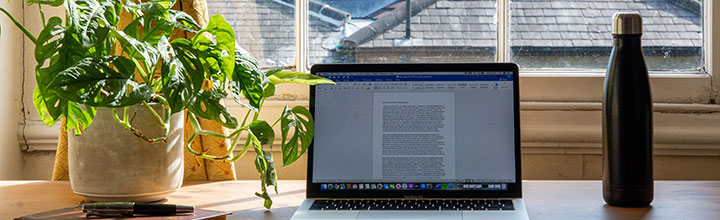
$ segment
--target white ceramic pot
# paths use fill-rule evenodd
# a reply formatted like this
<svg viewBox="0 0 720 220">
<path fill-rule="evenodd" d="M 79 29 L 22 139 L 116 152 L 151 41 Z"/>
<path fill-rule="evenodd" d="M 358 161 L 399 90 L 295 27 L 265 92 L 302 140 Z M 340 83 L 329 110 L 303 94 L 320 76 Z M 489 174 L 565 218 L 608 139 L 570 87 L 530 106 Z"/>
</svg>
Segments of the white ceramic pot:
<svg viewBox="0 0 720 220">
<path fill-rule="evenodd" d="M 135 136 L 114 121 L 111 108 L 98 108 L 96 116 L 90 126 L 79 136 L 68 133 L 68 155 L 70 180 L 73 191 L 77 194 L 82 195 L 93 201 L 101 202 L 110 201 L 125 201 L 146 202 L 162 200 L 167 195 L 179 189 L 183 180 L 183 125 L 184 119 L 182 113 L 172 115 L 169 135 L 165 143 L 161 142 L 153 144 L 148 143 Z M 161 126 L 146 107 L 141 105 L 130 106 L 130 118 L 135 114 L 132 125 L 151 138 L 160 137 L 164 131 Z M 162 106 L 158 104 L 150 104 L 162 118 L 165 114 Z M 122 119 L 123 108 L 119 108 L 118 113 Z"/>
</svg>

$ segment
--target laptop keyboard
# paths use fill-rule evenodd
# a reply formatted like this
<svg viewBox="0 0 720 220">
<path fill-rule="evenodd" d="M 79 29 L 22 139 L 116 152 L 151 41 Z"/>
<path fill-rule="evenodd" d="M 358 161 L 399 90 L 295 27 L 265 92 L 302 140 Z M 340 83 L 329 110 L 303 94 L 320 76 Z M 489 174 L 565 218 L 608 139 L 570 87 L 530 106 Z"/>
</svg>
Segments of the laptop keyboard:
<svg viewBox="0 0 720 220">
<path fill-rule="evenodd" d="M 440 211 L 455 210 L 514 210 L 512 200 L 486 200 L 466 199 L 450 200 L 446 199 L 442 200 L 433 200 L 423 199 L 411 200 L 413 199 L 395 200 L 382 199 L 374 200 L 352 200 L 335 199 L 331 200 L 315 200 L 309 210 L 436 210 Z"/>
</svg>

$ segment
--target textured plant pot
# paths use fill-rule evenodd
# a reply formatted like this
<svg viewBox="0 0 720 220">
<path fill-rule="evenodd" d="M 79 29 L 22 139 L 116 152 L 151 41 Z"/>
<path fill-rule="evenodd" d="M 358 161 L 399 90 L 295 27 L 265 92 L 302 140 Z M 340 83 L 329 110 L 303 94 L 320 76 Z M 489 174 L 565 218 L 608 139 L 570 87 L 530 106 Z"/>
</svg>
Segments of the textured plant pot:
<svg viewBox="0 0 720 220">
<path fill-rule="evenodd" d="M 148 143 L 135 136 L 114 121 L 111 108 L 98 108 L 97 113 L 91 125 L 78 137 L 69 132 L 68 139 L 68 153 L 70 182 L 73 190 L 76 194 L 82 195 L 93 201 L 101 202 L 110 201 L 125 201 L 146 202 L 162 200 L 167 195 L 179 189 L 183 180 L 183 114 L 172 114 L 170 132 L 166 142 L 161 142 L 153 144 Z M 130 117 L 134 117 L 131 124 L 150 138 L 160 137 L 164 131 L 161 126 L 146 107 L 140 105 L 130 106 Z M 151 105 L 162 118 L 165 114 L 161 105 Z M 123 108 L 118 109 L 118 115 L 122 118 Z"/>
</svg>

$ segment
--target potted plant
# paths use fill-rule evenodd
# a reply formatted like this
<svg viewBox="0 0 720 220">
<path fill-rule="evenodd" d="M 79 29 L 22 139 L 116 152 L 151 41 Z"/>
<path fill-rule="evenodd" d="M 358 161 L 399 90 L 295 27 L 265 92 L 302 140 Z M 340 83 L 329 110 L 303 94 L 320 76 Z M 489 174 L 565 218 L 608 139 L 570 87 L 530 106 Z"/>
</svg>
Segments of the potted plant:
<svg viewBox="0 0 720 220">
<path fill-rule="evenodd" d="M 110 129 L 109 120 L 119 130 L 106 131 L 111 135 L 119 133 L 130 134 L 142 142 L 167 145 L 168 150 L 177 144 L 177 126 L 182 126 L 182 117 L 170 116 L 187 110 L 194 131 L 186 143 L 182 143 L 182 129 L 180 129 L 180 144 L 197 157 L 231 162 L 241 158 L 251 147 L 257 154 L 255 165 L 260 175 L 262 193 L 255 193 L 265 200 L 265 207 L 270 208 L 272 202 L 267 191 L 267 186 L 274 186 L 277 192 L 277 179 L 274 161 L 267 149 L 272 147 L 275 135 L 272 126 L 280 125 L 282 144 L 283 166 L 290 165 L 305 152 L 313 138 L 314 124 L 310 113 L 304 106 L 286 107 L 279 119 L 269 122 L 258 118 L 265 100 L 274 95 L 276 85 L 282 83 L 302 83 L 307 84 L 332 83 L 332 81 L 306 73 L 286 71 L 281 68 L 264 71 L 260 69 L 256 60 L 246 51 L 235 44 L 233 28 L 219 15 L 213 16 L 206 27 L 202 27 L 184 12 L 169 9 L 176 2 L 171 0 L 154 0 L 143 2 L 136 0 L 29 0 L 28 4 L 65 7 L 65 20 L 55 16 L 46 20 L 41 10 L 43 30 L 34 36 L 4 9 L 0 8 L 35 45 L 37 87 L 33 96 L 35 106 L 46 124 L 50 127 L 62 119 L 66 120 L 66 130 L 78 135 Z M 233 144 L 225 155 L 207 155 L 193 150 L 190 145 L 199 134 L 231 139 Z M 240 122 L 229 113 L 221 101 L 229 95 L 248 110 Z M 229 135 L 203 130 L 195 116 L 215 121 L 232 130 Z M 114 140 L 114 136 L 95 135 L 99 137 L 76 141 L 88 145 L 97 145 L 105 139 Z M 190 39 L 169 39 L 170 34 L 177 29 L 194 34 Z M 124 11 L 132 14 L 132 21 L 125 27 L 119 27 L 120 13 Z M 139 157 L 144 151 L 133 155 L 117 155 L 112 159 Z M 96 124 L 102 114 L 105 119 L 100 127 L 90 127 L 93 120 Z M 240 154 L 233 155 L 236 146 L 241 147 Z M 82 152 L 91 147 L 82 146 L 76 150 Z M 237 145 L 242 136 L 246 137 L 244 144 Z M 95 175 L 78 174 L 87 178 Z M 114 148 L 124 148 L 128 146 L 110 146 Z M 147 175 L 142 173 L 132 173 L 129 175 Z M 109 164 L 110 159 L 99 159 Z"/>
</svg>

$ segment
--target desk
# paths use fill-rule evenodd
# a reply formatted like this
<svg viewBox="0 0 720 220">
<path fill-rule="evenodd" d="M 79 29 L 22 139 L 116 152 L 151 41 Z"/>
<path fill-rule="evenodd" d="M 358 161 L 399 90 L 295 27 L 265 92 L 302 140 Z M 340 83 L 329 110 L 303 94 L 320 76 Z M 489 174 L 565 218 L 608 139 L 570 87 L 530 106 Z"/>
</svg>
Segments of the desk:
<svg viewBox="0 0 720 220">
<path fill-rule="evenodd" d="M 601 197 L 601 181 L 525 181 L 523 185 L 525 202 L 531 219 L 535 220 L 544 219 L 704 219 L 720 219 L 720 181 L 655 181 L 655 199 L 650 208 L 620 208 L 606 206 Z M 179 192 L 171 194 L 167 199 L 166 203 L 192 204 L 199 208 L 234 212 L 230 219 L 289 219 L 296 208 L 305 197 L 305 181 L 280 181 L 279 195 L 274 195 L 274 204 L 271 210 L 262 209 L 262 200 L 252 194 L 259 189 L 259 181 L 225 181 L 221 182 L 196 182 L 186 183 Z M 84 202 L 84 197 L 73 194 L 68 182 L 32 181 L 0 181 L 0 219 L 9 219 L 33 213 L 80 205 Z"/>
</svg>

